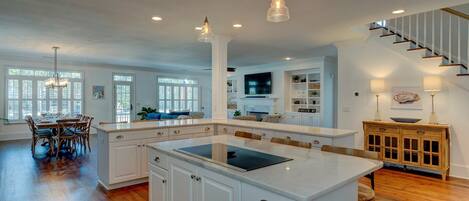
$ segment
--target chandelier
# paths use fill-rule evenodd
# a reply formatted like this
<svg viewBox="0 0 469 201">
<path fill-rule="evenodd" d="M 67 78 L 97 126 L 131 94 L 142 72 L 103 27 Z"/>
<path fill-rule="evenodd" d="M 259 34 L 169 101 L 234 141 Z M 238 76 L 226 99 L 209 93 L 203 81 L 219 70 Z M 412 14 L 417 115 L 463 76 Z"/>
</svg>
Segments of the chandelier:
<svg viewBox="0 0 469 201">
<path fill-rule="evenodd" d="M 287 6 L 286 5 L 285 0 L 272 0 L 271 2 L 271 6 L 268 10 L 267 15 L 267 21 L 272 22 L 281 22 L 288 21 L 290 17 L 289 14 L 289 10 Z"/>
<path fill-rule="evenodd" d="M 210 42 L 211 39 L 213 35 L 213 33 L 209 24 L 208 19 L 206 16 L 202 27 L 202 28 L 198 37 L 198 41 L 203 42 Z"/>
<path fill-rule="evenodd" d="M 63 88 L 67 87 L 69 81 L 66 79 L 62 79 L 57 71 L 57 50 L 60 48 L 55 46 L 51 48 L 54 49 L 54 74 L 50 78 L 45 81 L 45 86 L 48 88 Z"/>
</svg>

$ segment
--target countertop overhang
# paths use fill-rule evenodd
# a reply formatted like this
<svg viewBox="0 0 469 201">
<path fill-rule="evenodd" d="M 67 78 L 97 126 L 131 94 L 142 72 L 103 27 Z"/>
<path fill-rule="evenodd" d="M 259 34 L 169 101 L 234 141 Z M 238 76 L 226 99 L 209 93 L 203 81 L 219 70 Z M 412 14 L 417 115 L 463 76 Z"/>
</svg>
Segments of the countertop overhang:
<svg viewBox="0 0 469 201">
<path fill-rule="evenodd" d="M 339 137 L 357 134 L 357 131 L 339 129 L 316 127 L 295 125 L 278 123 L 256 122 L 252 121 L 232 120 L 197 119 L 187 119 L 185 120 L 176 120 L 154 121 L 135 122 L 98 125 L 92 126 L 95 128 L 106 133 L 117 132 L 124 132 L 142 130 L 147 130 L 165 128 L 205 125 L 219 125 L 234 126 L 278 131 L 296 133 L 326 137 Z"/>
<path fill-rule="evenodd" d="M 212 171 L 264 189 L 294 200 L 301 201 L 309 201 L 320 197 L 339 188 L 344 185 L 357 180 L 361 177 L 380 169 L 384 164 L 380 161 L 372 160 L 350 156 L 324 152 L 317 149 L 307 149 L 284 145 L 274 144 L 264 141 L 252 140 L 226 135 L 215 136 L 192 139 L 161 142 L 148 145 L 149 148 L 157 150 L 170 156 L 207 169 Z M 255 170 L 246 172 L 241 172 L 177 152 L 175 149 L 192 146 L 203 145 L 213 143 L 222 143 L 290 158 L 294 158 L 292 161 L 270 166 Z"/>
</svg>

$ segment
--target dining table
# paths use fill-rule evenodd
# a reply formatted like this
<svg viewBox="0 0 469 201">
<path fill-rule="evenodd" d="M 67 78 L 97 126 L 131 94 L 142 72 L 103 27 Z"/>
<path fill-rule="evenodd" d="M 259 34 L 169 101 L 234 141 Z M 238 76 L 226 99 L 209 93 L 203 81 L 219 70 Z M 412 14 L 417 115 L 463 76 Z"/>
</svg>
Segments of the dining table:
<svg viewBox="0 0 469 201">
<path fill-rule="evenodd" d="M 35 120 L 36 127 L 39 129 L 55 129 L 57 128 L 59 123 L 64 122 L 69 122 L 71 126 L 72 125 L 82 120 L 80 119 L 82 118 L 74 117 L 56 117 L 52 118 L 44 118 Z"/>
</svg>

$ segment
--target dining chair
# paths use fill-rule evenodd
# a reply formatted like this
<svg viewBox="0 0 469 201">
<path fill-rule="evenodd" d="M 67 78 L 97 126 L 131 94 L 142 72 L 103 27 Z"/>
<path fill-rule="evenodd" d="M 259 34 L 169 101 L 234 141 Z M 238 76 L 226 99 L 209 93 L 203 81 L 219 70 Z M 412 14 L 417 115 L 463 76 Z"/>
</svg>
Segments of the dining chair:
<svg viewBox="0 0 469 201">
<path fill-rule="evenodd" d="M 308 148 L 308 149 L 312 148 L 312 144 L 308 142 L 304 142 L 290 139 L 291 138 L 282 138 L 272 137 L 271 140 L 272 143 L 276 143 L 281 144 L 293 146 L 304 148 Z"/>
<path fill-rule="evenodd" d="M 82 148 L 84 148 L 85 154 L 88 146 L 88 149 L 91 153 L 90 139 L 90 135 L 91 125 L 94 118 L 94 117 L 84 115 L 82 119 L 83 122 L 86 122 L 86 124 L 83 124 L 83 126 L 75 131 L 78 136 L 79 134 L 80 138 L 80 143 Z"/>
<path fill-rule="evenodd" d="M 382 159 L 378 152 L 368 151 L 356 149 L 340 147 L 337 147 L 328 145 L 324 145 L 321 147 L 321 151 L 329 152 L 334 153 L 352 156 L 369 159 L 376 160 L 382 160 Z M 358 194 L 359 198 L 357 199 L 360 201 L 369 201 L 374 200 L 375 196 L 375 191 L 374 193 L 375 185 L 375 176 L 374 172 L 373 172 L 368 175 L 364 176 L 370 179 L 371 183 L 371 188 L 363 184 L 359 183 L 358 188 L 359 193 Z"/>
<path fill-rule="evenodd" d="M 32 136 L 31 148 L 32 156 L 35 157 L 35 155 L 36 145 L 39 140 L 47 140 L 48 143 L 50 147 L 50 151 L 52 155 L 54 152 L 54 146 L 53 133 L 51 129 L 38 129 L 35 124 L 33 119 L 32 116 L 26 116 L 26 121 L 31 132 Z"/>
<path fill-rule="evenodd" d="M 236 131 L 235 134 L 236 137 L 249 138 L 247 139 L 261 140 L 263 136 L 255 134 L 247 132 L 241 131 Z"/>
<path fill-rule="evenodd" d="M 61 121 L 62 122 L 57 122 L 57 130 L 56 141 L 57 145 L 56 156 L 57 158 L 61 150 L 63 145 L 68 146 L 66 147 L 70 153 L 76 153 L 77 147 L 77 143 L 79 142 L 80 136 L 73 131 L 81 129 L 83 126 L 87 124 L 83 122 L 79 122 Z"/>
</svg>

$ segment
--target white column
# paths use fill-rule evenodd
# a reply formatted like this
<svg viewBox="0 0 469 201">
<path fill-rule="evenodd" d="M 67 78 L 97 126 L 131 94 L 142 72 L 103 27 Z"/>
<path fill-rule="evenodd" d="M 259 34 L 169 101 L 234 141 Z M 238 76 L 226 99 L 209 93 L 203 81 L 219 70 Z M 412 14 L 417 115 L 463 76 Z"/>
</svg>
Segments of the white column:
<svg viewBox="0 0 469 201">
<path fill-rule="evenodd" d="M 232 38 L 222 35 L 214 35 L 211 40 L 212 54 L 212 119 L 227 119 L 227 58 L 228 44 Z"/>
</svg>

